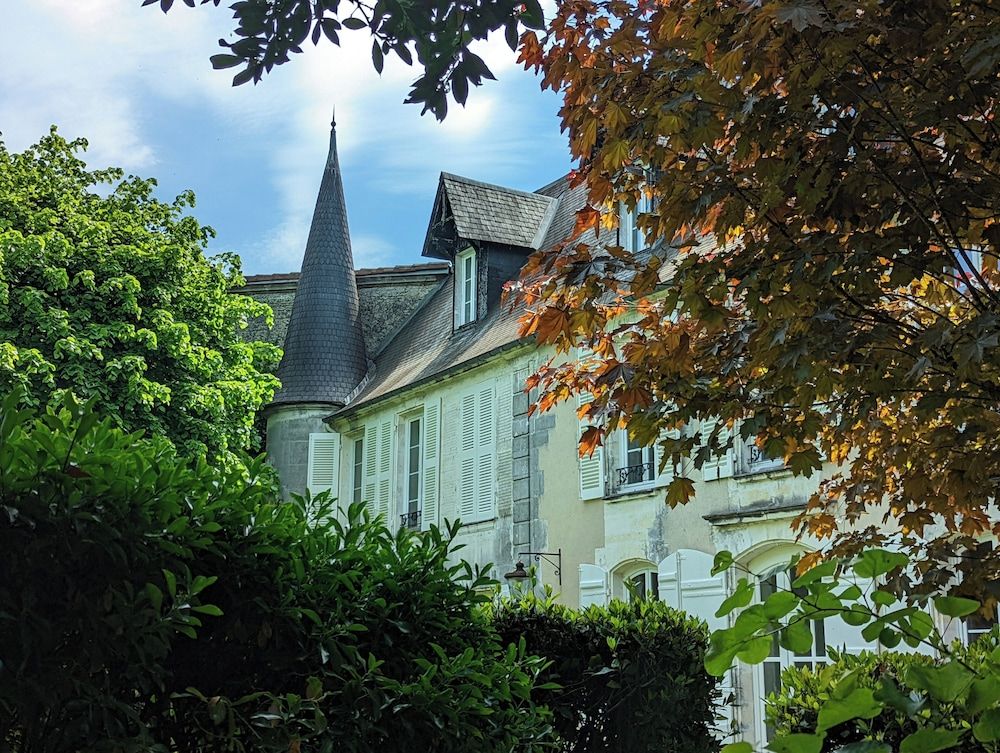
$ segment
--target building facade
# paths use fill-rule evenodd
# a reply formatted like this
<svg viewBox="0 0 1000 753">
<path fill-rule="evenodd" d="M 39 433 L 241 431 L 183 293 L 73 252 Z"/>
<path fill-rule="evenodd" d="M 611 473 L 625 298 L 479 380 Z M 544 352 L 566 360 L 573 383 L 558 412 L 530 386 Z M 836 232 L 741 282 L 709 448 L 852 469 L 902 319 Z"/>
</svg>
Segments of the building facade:
<svg viewBox="0 0 1000 753">
<path fill-rule="evenodd" d="M 727 549 L 752 572 L 765 573 L 758 590 L 762 597 L 789 577 L 778 566 L 817 543 L 795 540 L 789 526 L 819 482 L 792 476 L 781 461 L 765 457 L 752 441 L 742 442 L 701 469 L 658 469 L 656 448 L 638 446 L 619 430 L 589 459 L 576 452 L 581 428 L 574 403 L 564 403 L 547 413 L 530 415 L 524 379 L 551 354 L 518 335 L 518 314 L 501 301 L 504 283 L 516 278 L 528 255 L 568 238 L 585 194 L 563 179 L 530 193 L 442 173 L 422 250 L 422 264 L 355 271 L 334 134 L 300 274 L 250 276 L 242 291 L 272 305 L 276 326 L 254 325 L 251 334 L 285 347 L 278 375 L 284 385 L 266 411 L 268 456 L 279 472 L 284 493 L 329 491 L 343 504 L 363 502 L 394 526 L 424 529 L 460 518 L 461 557 L 499 578 L 522 560 L 571 607 L 604 604 L 614 598 L 658 598 L 720 627 L 726 623 L 714 614 L 732 587 L 728 574 L 711 575 L 714 553 Z M 782 668 L 824 664 L 828 644 L 850 651 L 879 648 L 837 619 L 819 625 L 811 651 L 795 655 L 779 647 L 760 665 L 739 669 L 726 679 L 731 729 L 741 738 L 759 745 L 766 739 L 762 698 L 777 688 Z M 695 479 L 695 501 L 669 510 L 663 488 L 678 470 Z M 637 251 L 642 242 L 625 216 L 618 241 Z"/>
</svg>

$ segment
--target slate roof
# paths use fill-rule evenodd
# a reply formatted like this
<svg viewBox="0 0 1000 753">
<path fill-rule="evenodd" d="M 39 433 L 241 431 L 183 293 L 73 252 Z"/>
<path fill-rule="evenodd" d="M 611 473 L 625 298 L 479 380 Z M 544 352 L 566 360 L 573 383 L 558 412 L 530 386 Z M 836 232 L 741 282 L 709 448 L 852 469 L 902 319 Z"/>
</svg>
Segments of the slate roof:
<svg viewBox="0 0 1000 753">
<path fill-rule="evenodd" d="M 433 273 L 446 271 L 450 265 L 441 261 L 406 265 L 399 265 L 388 267 L 359 268 L 354 270 L 356 278 L 389 274 L 396 275 L 424 272 Z M 289 273 L 273 273 L 250 275 L 244 276 L 245 287 L 276 282 L 298 282 L 301 272 L 291 272 Z"/>
<path fill-rule="evenodd" d="M 375 364 L 366 384 L 336 416 L 348 416 L 362 407 L 402 390 L 439 377 L 448 372 L 471 367 L 480 360 L 503 349 L 527 342 L 518 335 L 518 318 L 522 312 L 506 306 L 496 306 L 483 318 L 454 331 L 453 324 L 454 275 L 450 275 L 401 328 L 397 334 L 374 357 Z M 534 231 L 541 234 L 546 248 L 560 241 L 573 230 L 576 211 L 582 207 L 586 196 L 586 189 L 568 190 L 568 178 L 563 178 L 540 190 L 547 193 L 528 195 L 544 198 L 545 213 L 536 212 L 532 216 L 540 223 Z M 467 183 L 494 189 L 499 187 L 458 179 Z M 442 185 L 453 176 L 442 175 Z M 560 237 L 551 229 L 559 228 Z M 520 196 L 524 192 L 510 191 Z"/>
<path fill-rule="evenodd" d="M 498 306 L 481 320 L 453 331 L 453 275 L 447 278 L 435 292 L 429 295 L 425 303 L 375 357 L 375 366 L 363 388 L 338 415 L 348 415 L 363 406 L 401 390 L 442 375 L 454 369 L 472 365 L 480 359 L 502 348 L 516 345 L 520 339 L 518 335 L 518 311 Z"/>
<path fill-rule="evenodd" d="M 332 407 L 342 405 L 367 373 L 368 364 L 359 312 L 359 303 L 341 175 L 336 147 L 335 129 L 331 128 L 330 147 L 315 207 L 284 345 L 284 355 L 276 373 L 282 384 L 270 406 L 309 403 L 329 403 Z"/>
<path fill-rule="evenodd" d="M 435 229 L 435 223 L 443 213 L 453 219 L 458 237 L 468 240 L 493 242 L 536 250 L 542 247 L 547 229 L 556 210 L 557 200 L 549 196 L 512 189 L 442 172 L 423 255 L 444 257 L 440 254 L 430 250 L 430 241 Z"/>
</svg>

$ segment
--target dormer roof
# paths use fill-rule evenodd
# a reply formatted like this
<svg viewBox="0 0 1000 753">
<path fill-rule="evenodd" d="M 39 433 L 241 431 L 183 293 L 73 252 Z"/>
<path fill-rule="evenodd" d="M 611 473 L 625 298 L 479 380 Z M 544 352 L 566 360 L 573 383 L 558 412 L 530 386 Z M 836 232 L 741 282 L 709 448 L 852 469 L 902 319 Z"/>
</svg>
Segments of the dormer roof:
<svg viewBox="0 0 1000 753">
<path fill-rule="evenodd" d="M 284 355 L 276 373 L 282 384 L 270 406 L 311 403 L 329 404 L 334 407 L 342 406 L 366 376 L 368 363 L 359 311 L 359 303 L 342 181 L 336 145 L 335 126 L 331 126 L 329 150 L 312 220 L 284 345 Z"/>
<path fill-rule="evenodd" d="M 542 248 L 548 228 L 556 212 L 557 200 L 549 196 L 512 189 L 446 173 L 441 174 L 423 250 L 424 257 L 447 259 L 452 257 L 452 244 L 459 239 L 467 241 L 485 241 L 533 250 Z"/>
</svg>

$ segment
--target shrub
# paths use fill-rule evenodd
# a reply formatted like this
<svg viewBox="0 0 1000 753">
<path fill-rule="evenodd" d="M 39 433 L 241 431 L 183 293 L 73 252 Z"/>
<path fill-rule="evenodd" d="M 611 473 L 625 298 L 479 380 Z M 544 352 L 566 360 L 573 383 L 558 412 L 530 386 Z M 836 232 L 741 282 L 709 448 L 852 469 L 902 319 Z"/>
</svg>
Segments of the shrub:
<svg viewBox="0 0 1000 753">
<path fill-rule="evenodd" d="M 419 536 L 404 531 L 395 536 L 356 507 L 339 517 L 326 499 L 281 502 L 260 460 L 214 467 L 201 460 L 182 460 L 167 441 L 125 434 L 67 395 L 60 410 L 37 415 L 17 410 L 14 396 L 0 404 L 0 729 L 0 749 L 51 752 L 97 750 L 409 751 L 414 748 L 450 752 L 531 751 L 551 737 L 546 712 L 533 702 L 534 682 L 543 662 L 527 655 L 523 642 L 503 646 L 480 606 L 485 578 L 465 566 L 449 564 L 451 530 Z"/>
<path fill-rule="evenodd" d="M 815 671 L 790 667 L 782 674 L 782 692 L 768 698 L 767 721 L 779 734 L 808 733 L 816 728 L 820 709 L 843 692 L 841 684 L 846 676 L 853 678 L 853 687 L 873 690 L 876 696 L 892 700 L 870 719 L 855 718 L 828 728 L 822 751 L 836 751 L 849 744 L 871 741 L 888 747 L 871 746 L 870 751 L 899 750 L 903 739 L 923 729 L 951 729 L 972 726 L 978 713 L 942 685 L 928 693 L 926 679 L 928 671 L 938 673 L 945 662 L 923 654 L 891 652 L 877 654 L 866 651 L 858 655 L 842 654 L 831 651 L 832 663 Z M 955 674 L 955 682 L 972 681 L 972 672 L 983 671 L 989 653 L 997 648 L 996 633 L 982 639 L 969 649 L 957 644 L 952 646 L 954 656 L 971 669 L 967 679 Z M 972 753 L 993 753 L 998 749 L 996 743 L 983 743 L 972 737 L 962 743 L 962 750 Z M 1000 692 L 1000 682 L 994 680 L 988 684 L 996 692 Z"/>
<path fill-rule="evenodd" d="M 706 673 L 703 664 L 707 633 L 703 624 L 656 601 L 613 602 L 607 607 L 592 607 L 579 612 L 529 594 L 518 600 L 500 603 L 495 610 L 494 624 L 505 642 L 524 641 L 528 652 L 540 655 L 551 663 L 540 678 L 547 683 L 538 698 L 552 710 L 554 725 L 561 738 L 561 749 L 578 753 L 618 752 L 641 753 L 699 753 L 720 748 L 712 729 L 715 719 L 716 681 Z"/>
</svg>

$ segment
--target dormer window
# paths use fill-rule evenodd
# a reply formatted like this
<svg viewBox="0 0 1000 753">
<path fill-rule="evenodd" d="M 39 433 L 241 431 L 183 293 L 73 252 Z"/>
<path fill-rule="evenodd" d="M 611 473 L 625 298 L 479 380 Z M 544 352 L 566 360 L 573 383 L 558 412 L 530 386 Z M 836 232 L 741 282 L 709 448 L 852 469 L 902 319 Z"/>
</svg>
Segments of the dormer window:
<svg viewBox="0 0 1000 753">
<path fill-rule="evenodd" d="M 469 248 L 456 255 L 455 302 L 455 327 L 461 326 L 475 320 L 477 315 L 476 294 L 477 268 L 476 253 L 473 248 Z"/>
<path fill-rule="evenodd" d="M 638 225 L 638 217 L 643 214 L 647 214 L 653 211 L 653 203 L 649 196 L 643 191 L 634 210 L 630 210 L 624 203 L 620 204 L 619 211 L 619 243 L 626 252 L 637 253 L 644 250 L 648 245 L 645 233 Z"/>
</svg>

